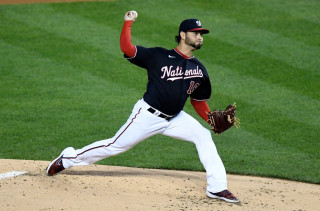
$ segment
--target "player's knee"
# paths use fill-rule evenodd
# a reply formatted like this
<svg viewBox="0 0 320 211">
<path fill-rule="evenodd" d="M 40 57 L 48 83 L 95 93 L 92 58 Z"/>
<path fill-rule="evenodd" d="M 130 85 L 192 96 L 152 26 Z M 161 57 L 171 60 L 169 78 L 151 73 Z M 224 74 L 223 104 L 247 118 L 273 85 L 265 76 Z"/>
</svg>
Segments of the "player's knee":
<svg viewBox="0 0 320 211">
<path fill-rule="evenodd" d="M 195 142 L 199 142 L 199 141 L 201 142 L 210 141 L 211 143 L 212 139 L 211 133 L 208 129 L 204 128 L 201 128 L 201 129 L 197 131 L 197 134 L 195 138 L 196 139 Z"/>
<path fill-rule="evenodd" d="M 207 129 L 204 129 L 204 133 L 203 131 L 205 138 L 205 140 L 207 140 L 211 142 L 212 140 L 211 131 Z"/>
</svg>

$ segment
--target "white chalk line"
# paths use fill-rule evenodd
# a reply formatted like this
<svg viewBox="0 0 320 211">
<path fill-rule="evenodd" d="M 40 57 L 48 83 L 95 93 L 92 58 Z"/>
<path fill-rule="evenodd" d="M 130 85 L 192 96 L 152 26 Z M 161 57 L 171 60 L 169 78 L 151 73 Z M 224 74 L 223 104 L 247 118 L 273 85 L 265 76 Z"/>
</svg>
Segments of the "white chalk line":
<svg viewBox="0 0 320 211">
<path fill-rule="evenodd" d="M 20 171 L 10 171 L 12 172 L 8 172 L 1 174 L 0 175 L 0 180 L 7 178 L 13 177 L 25 174 L 26 173 L 28 172 Z"/>
</svg>

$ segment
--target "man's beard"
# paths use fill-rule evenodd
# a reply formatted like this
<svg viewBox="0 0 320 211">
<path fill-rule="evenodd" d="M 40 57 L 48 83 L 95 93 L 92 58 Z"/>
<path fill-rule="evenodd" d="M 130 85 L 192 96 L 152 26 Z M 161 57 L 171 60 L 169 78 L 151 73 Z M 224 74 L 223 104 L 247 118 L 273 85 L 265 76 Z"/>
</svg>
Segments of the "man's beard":
<svg viewBox="0 0 320 211">
<path fill-rule="evenodd" d="M 200 49 L 202 45 L 202 43 L 200 43 L 196 44 L 196 42 L 192 42 L 186 35 L 185 43 L 190 46 L 191 46 L 196 49 Z"/>
</svg>

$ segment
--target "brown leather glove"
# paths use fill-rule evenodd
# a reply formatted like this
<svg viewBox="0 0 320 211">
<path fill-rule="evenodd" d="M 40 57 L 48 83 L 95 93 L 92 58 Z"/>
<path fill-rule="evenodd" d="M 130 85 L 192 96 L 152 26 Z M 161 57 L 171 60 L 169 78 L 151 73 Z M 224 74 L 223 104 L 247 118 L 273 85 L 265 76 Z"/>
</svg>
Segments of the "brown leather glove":
<svg viewBox="0 0 320 211">
<path fill-rule="evenodd" d="M 211 126 L 212 130 L 217 134 L 219 134 L 225 131 L 234 125 L 238 128 L 240 125 L 240 119 L 236 117 L 235 118 L 236 109 L 236 105 L 235 102 L 232 106 L 231 103 L 224 111 L 222 110 L 214 110 L 213 112 L 209 112 L 208 114 L 208 118 L 209 118 L 208 122 Z"/>
</svg>

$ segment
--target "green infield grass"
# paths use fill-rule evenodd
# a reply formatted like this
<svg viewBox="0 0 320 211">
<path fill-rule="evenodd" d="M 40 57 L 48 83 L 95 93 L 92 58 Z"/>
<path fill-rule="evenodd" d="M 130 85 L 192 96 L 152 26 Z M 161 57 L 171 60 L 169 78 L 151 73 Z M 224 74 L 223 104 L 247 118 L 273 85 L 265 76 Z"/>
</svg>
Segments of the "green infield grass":
<svg viewBox="0 0 320 211">
<path fill-rule="evenodd" d="M 212 32 L 204 37 L 204 46 L 194 54 L 207 67 L 212 85 L 212 96 L 208 103 L 211 109 L 223 109 L 229 104 L 237 102 L 237 116 L 242 120 L 240 129 L 232 128 L 221 135 L 211 134 L 228 173 L 273 177 L 315 183 L 320 183 L 320 5 L 317 0 L 257 0 L 173 1 L 169 0 L 155 1 L 121 1 L 10 5 L 0 5 L 0 158 L 39 160 L 52 160 L 65 148 L 69 146 L 80 148 L 95 141 L 112 137 L 127 119 L 136 101 L 143 96 L 147 81 L 146 71 L 131 64 L 123 58 L 119 44 L 119 39 L 125 12 L 129 10 L 137 10 L 139 16 L 132 29 L 132 43 L 149 47 L 161 46 L 170 49 L 176 47 L 174 39 L 181 21 L 187 18 L 199 18 L 203 26 Z M 157 135 L 137 145 L 126 153 L 100 161 L 99 164 L 128 166 L 147 168 L 177 169 L 203 171 L 195 146 L 191 143 Z M 187 100 L 184 110 L 200 121 L 209 130 L 209 125 L 202 120 Z"/>
</svg>

